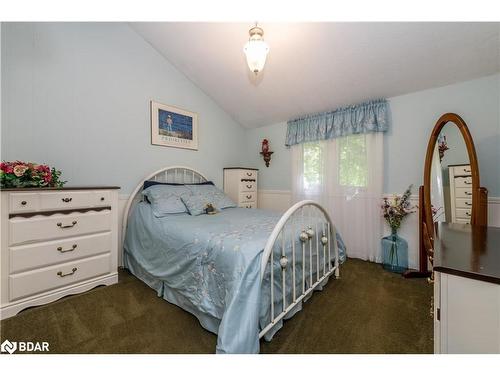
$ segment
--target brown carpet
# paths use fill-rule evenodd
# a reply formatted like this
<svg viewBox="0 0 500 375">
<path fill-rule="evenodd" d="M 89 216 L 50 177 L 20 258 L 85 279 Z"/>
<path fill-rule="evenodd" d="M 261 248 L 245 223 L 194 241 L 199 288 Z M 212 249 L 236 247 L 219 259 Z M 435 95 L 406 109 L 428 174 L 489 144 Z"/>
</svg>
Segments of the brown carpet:
<svg viewBox="0 0 500 375">
<path fill-rule="evenodd" d="M 404 279 L 399 275 L 386 272 L 377 264 L 350 259 L 341 267 L 341 280 L 331 280 L 323 292 L 316 292 L 304 306 L 303 310 L 287 321 L 271 342 L 261 342 L 261 353 L 432 353 L 433 345 L 432 340 L 433 328 L 429 310 L 432 288 L 422 279 Z M 68 297 L 48 305 L 29 309 L 0 323 L 1 342 L 6 339 L 17 341 L 49 341 L 51 353 L 215 353 L 216 336 L 203 329 L 194 316 L 156 296 L 155 292 L 126 271 L 121 271 L 119 284 L 97 288 L 86 293 Z"/>
</svg>

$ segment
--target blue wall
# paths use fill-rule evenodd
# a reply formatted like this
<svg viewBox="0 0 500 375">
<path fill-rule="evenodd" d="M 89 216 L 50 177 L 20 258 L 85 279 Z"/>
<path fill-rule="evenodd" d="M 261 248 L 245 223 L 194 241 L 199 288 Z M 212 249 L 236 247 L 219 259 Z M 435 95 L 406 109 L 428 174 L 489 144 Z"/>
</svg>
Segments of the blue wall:
<svg viewBox="0 0 500 375">
<path fill-rule="evenodd" d="M 73 184 L 101 184 L 120 185 L 124 193 L 130 192 L 141 178 L 152 171 L 168 165 L 187 165 L 199 170 L 218 183 L 222 183 L 222 168 L 229 165 L 238 165 L 245 161 L 240 145 L 244 142 L 244 129 L 234 121 L 209 97 L 178 71 L 125 23 L 2 23 L 2 142 L 1 159 L 6 160 L 20 159 L 48 163 L 63 170 L 63 177 Z M 151 145 L 149 103 L 151 99 L 198 113 L 199 125 L 199 151 L 192 151 Z"/>
<path fill-rule="evenodd" d="M 291 151 L 284 147 L 286 123 L 245 130 L 128 26 L 122 23 L 2 23 L 2 43 L 2 107 L 1 156 L 3 160 L 21 159 L 48 163 L 64 170 L 64 178 L 75 184 L 116 184 L 122 186 L 122 192 L 130 192 L 141 177 L 166 165 L 180 164 L 195 167 L 221 185 L 223 166 L 244 165 L 260 168 L 260 189 L 291 190 Z M 430 132 L 439 116 L 446 112 L 456 112 L 465 119 L 474 138 L 480 163 L 482 185 L 490 189 L 490 196 L 500 196 L 500 74 L 443 87 L 390 98 L 393 124 L 386 137 L 384 190 L 388 193 L 402 192 L 410 182 L 417 186 L 422 182 L 424 154 Z M 149 103 L 151 99 L 199 113 L 199 152 L 150 145 Z M 270 167 L 266 168 L 259 153 L 262 138 L 268 138 L 274 151 Z"/>
<path fill-rule="evenodd" d="M 385 138 L 384 171 L 384 192 L 389 193 L 402 192 L 411 182 L 416 186 L 422 185 L 423 175 L 423 167 L 428 139 L 437 119 L 446 112 L 455 112 L 462 116 L 468 125 L 474 140 L 480 164 L 481 184 L 489 189 L 490 196 L 500 197 L 500 74 L 495 75 L 447 86 L 389 98 L 392 116 L 392 126 Z M 262 189 L 291 190 L 291 152 L 283 146 L 286 133 L 286 122 L 260 128 L 247 130 L 248 156 L 251 165 L 259 167 L 262 171 L 260 183 Z M 275 153 L 270 168 L 265 168 L 257 153 L 262 138 L 268 138 Z"/>
</svg>

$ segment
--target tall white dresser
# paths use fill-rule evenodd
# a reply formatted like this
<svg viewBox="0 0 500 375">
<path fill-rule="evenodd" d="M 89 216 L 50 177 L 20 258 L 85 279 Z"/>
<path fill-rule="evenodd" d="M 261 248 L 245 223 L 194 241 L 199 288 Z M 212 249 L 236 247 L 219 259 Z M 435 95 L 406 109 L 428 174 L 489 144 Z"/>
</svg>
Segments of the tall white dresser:
<svg viewBox="0 0 500 375">
<path fill-rule="evenodd" d="M 237 203 L 238 207 L 249 208 L 258 208 L 258 202 L 257 192 L 258 184 L 258 169 L 235 167 L 224 168 L 224 191 L 233 201 Z"/>
<path fill-rule="evenodd" d="M 100 285 L 109 285 L 118 282 L 117 265 L 118 243 L 118 187 L 64 187 L 66 188 L 6 189 L 1 190 L 1 233 L 0 318 L 4 319 L 14 315 L 26 308 L 51 302 L 67 295 L 79 293 Z"/>
<path fill-rule="evenodd" d="M 450 202 L 451 218 L 453 223 L 470 223 L 471 218 L 472 198 L 472 185 L 471 168 L 469 164 L 465 164 L 461 165 L 449 165 L 449 170 Z"/>
</svg>

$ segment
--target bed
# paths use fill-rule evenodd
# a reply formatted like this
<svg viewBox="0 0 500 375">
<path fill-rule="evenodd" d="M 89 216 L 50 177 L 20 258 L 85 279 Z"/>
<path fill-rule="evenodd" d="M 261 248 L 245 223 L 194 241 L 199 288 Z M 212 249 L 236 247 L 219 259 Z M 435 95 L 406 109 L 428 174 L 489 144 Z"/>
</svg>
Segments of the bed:
<svg viewBox="0 0 500 375">
<path fill-rule="evenodd" d="M 320 290 L 332 276 L 339 277 L 339 268 L 345 256 L 345 251 L 342 241 L 325 210 L 313 201 L 298 202 L 282 215 L 276 212 L 258 209 L 226 208 L 214 215 L 192 216 L 188 213 L 173 214 L 159 218 L 152 214 L 151 204 L 144 200 L 141 192 L 144 181 L 157 181 L 184 184 L 202 183 L 208 181 L 203 175 L 187 167 L 168 167 L 149 175 L 139 183 L 126 206 L 123 225 L 124 241 L 124 265 L 133 274 L 157 292 L 158 296 L 184 309 L 197 317 L 201 325 L 218 336 L 216 353 L 259 353 L 259 338 L 271 340 L 274 334 L 282 327 L 284 319 L 289 319 L 302 308 L 302 303 L 308 299 L 314 290 Z"/>
</svg>

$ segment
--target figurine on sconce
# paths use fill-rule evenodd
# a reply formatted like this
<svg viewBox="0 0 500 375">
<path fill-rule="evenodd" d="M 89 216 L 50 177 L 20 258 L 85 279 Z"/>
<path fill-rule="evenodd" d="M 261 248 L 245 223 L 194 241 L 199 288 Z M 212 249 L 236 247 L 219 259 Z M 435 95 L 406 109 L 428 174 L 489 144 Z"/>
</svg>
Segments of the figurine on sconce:
<svg viewBox="0 0 500 375">
<path fill-rule="evenodd" d="M 268 168 L 271 160 L 271 156 L 273 153 L 274 152 L 270 151 L 269 142 L 266 138 L 262 142 L 262 151 L 259 153 L 262 155 L 266 165 Z"/>
</svg>

